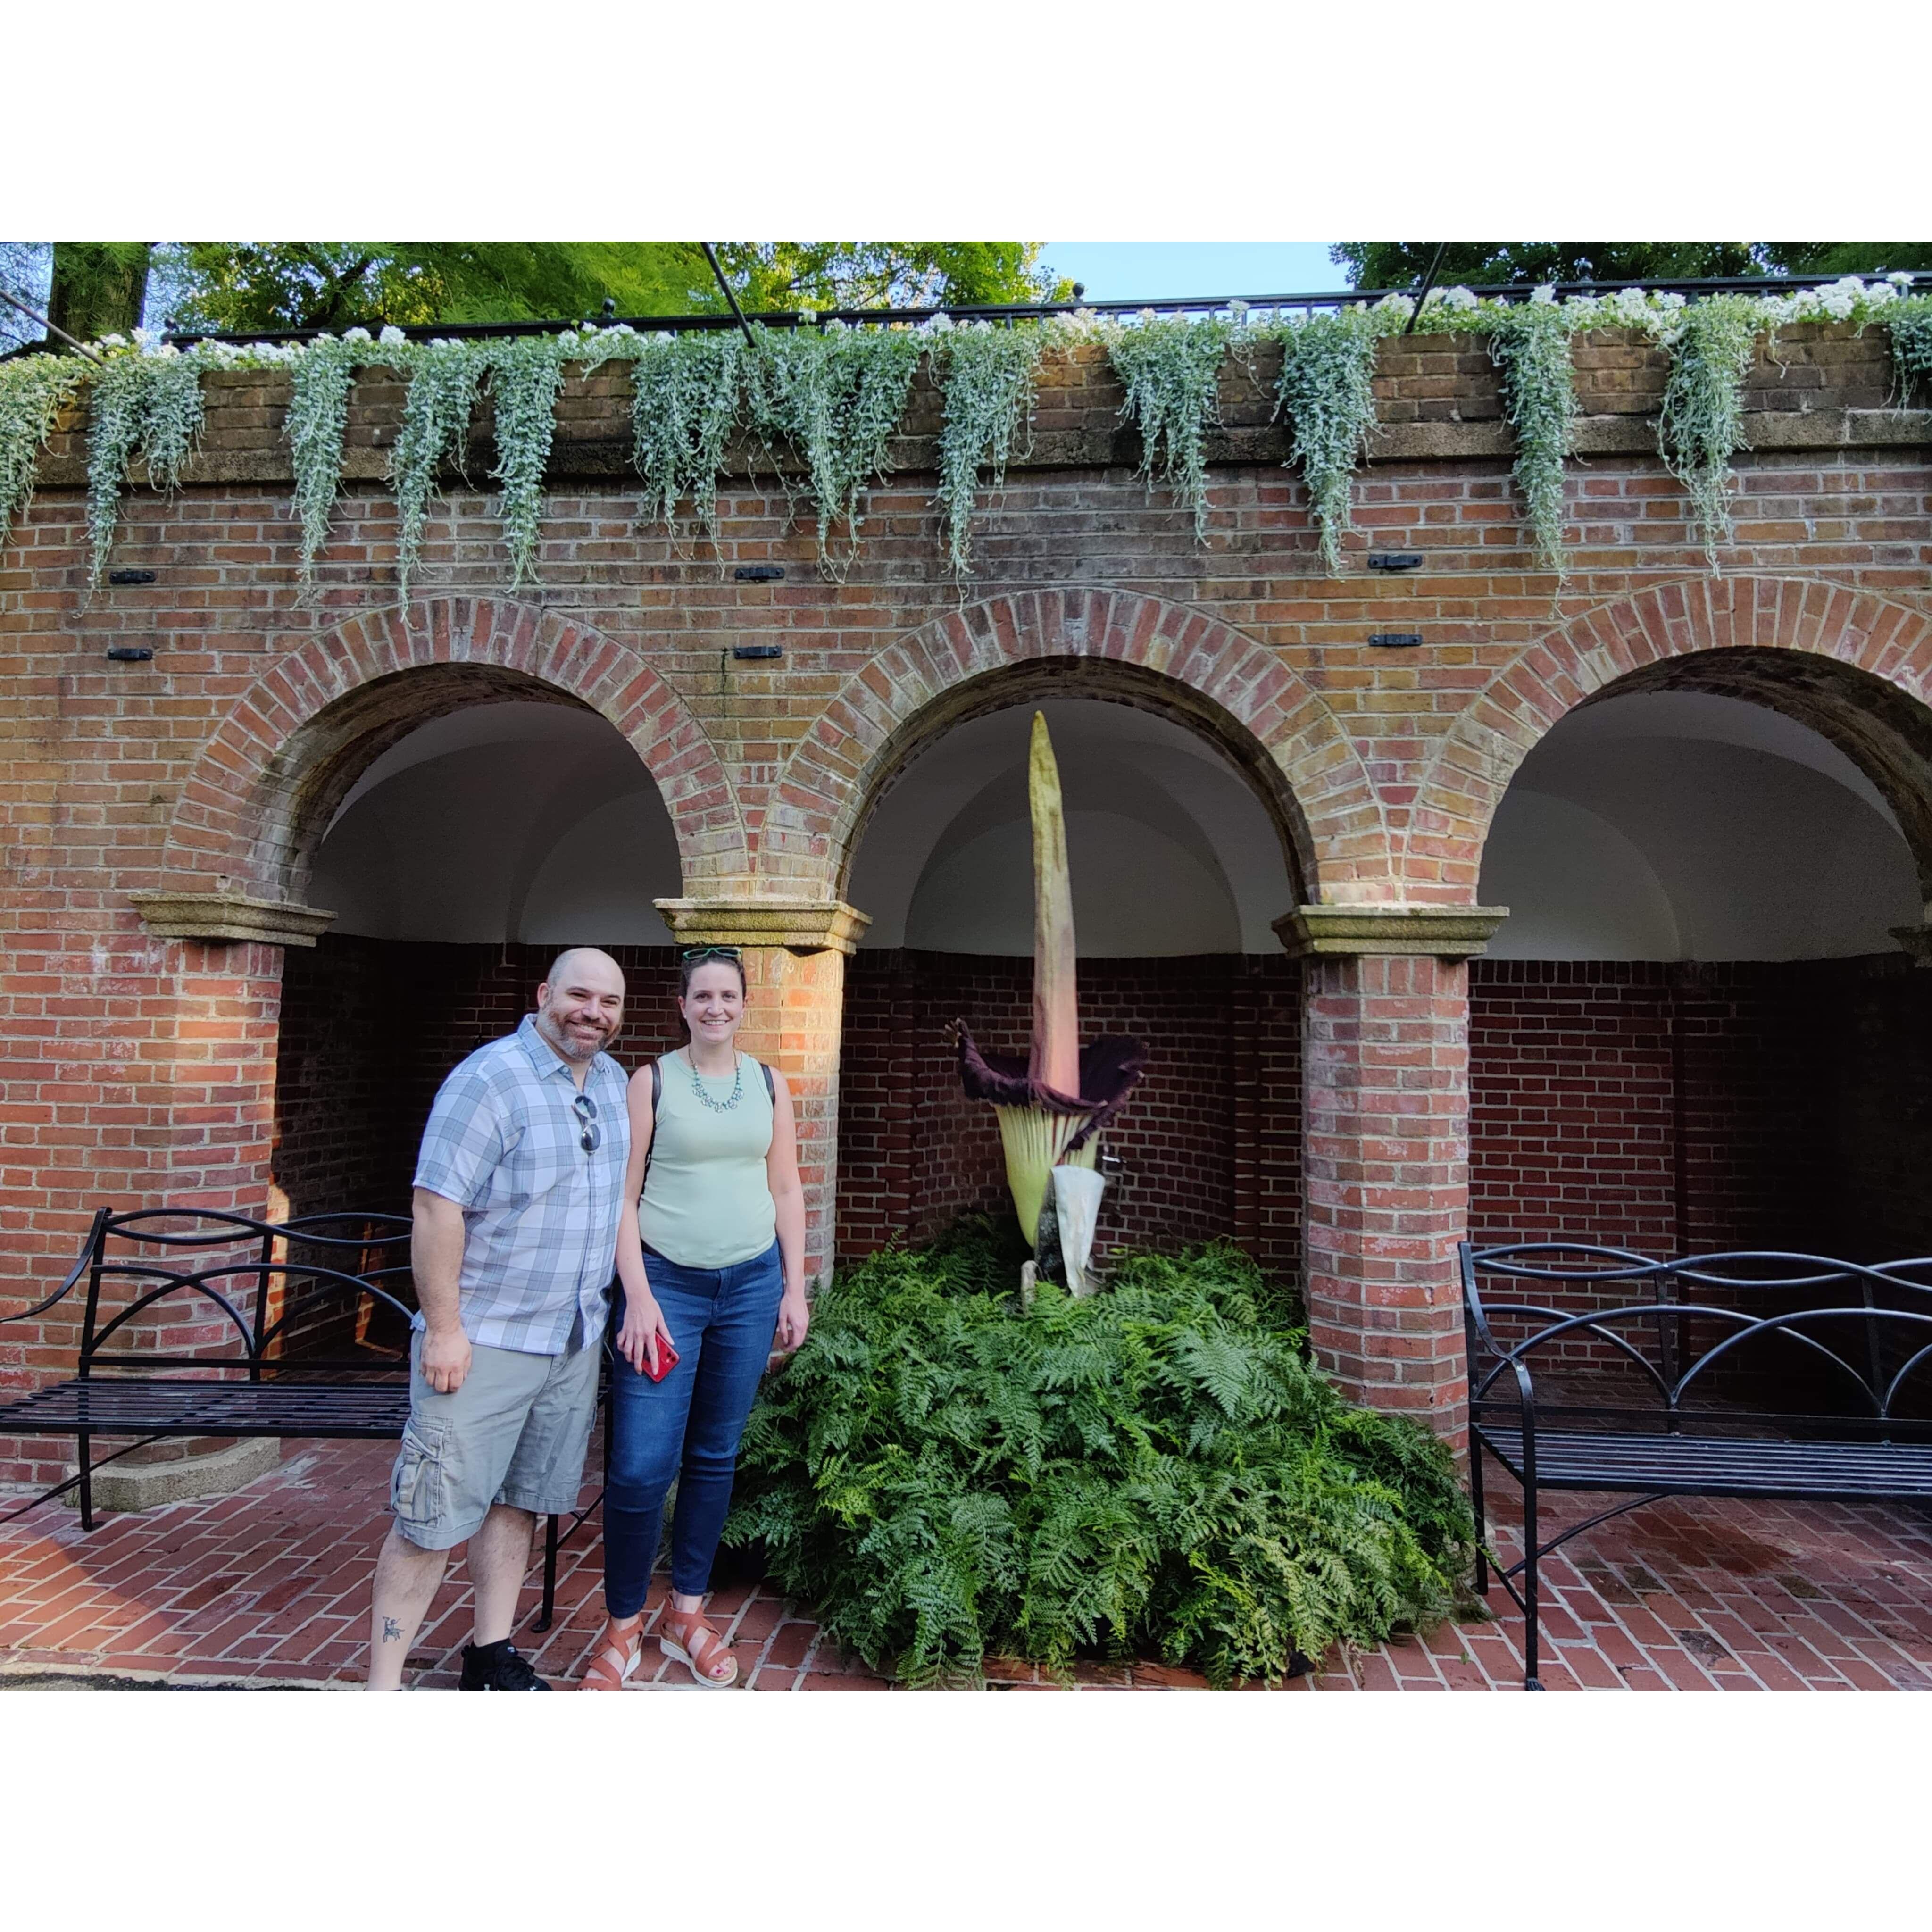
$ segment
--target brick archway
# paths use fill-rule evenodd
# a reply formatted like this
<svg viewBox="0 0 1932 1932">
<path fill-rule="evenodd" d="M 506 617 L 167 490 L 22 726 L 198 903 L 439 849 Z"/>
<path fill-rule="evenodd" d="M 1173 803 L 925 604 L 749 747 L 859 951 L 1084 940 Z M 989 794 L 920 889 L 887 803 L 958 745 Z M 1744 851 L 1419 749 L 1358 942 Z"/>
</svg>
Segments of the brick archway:
<svg viewBox="0 0 1932 1932">
<path fill-rule="evenodd" d="M 1500 800 L 1528 752 L 1568 712 L 1607 689 L 1695 688 L 1750 698 L 1786 712 L 1836 742 L 1867 771 L 1894 808 L 1932 897 L 1932 617 L 1870 594 L 1819 580 L 1748 576 L 1698 578 L 1654 586 L 1586 614 L 1520 651 L 1465 711 L 1426 770 L 1400 859 L 1409 898 L 1463 904 L 1475 898 L 1484 844 Z"/>
<path fill-rule="evenodd" d="M 1202 729 L 1250 777 L 1274 814 L 1303 898 L 1371 899 L 1388 896 L 1389 843 L 1382 806 L 1358 753 L 1317 692 L 1274 653 L 1228 627 L 1186 607 L 1124 590 L 1069 589 L 998 596 L 939 618 L 884 650 L 850 680 L 790 756 L 774 790 L 760 844 L 760 873 L 795 889 L 839 896 L 868 812 L 892 776 L 934 735 L 981 712 L 1045 692 L 1112 698 L 1184 718 Z"/>
<path fill-rule="evenodd" d="M 580 705 L 598 712 L 626 737 L 656 783 L 676 833 L 686 890 L 704 879 L 742 874 L 747 868 L 745 832 L 731 785 L 710 739 L 680 696 L 636 650 L 584 625 L 512 600 L 448 597 L 361 617 L 298 645 L 275 662 L 229 709 L 184 784 L 174 812 L 162 858 L 161 883 L 170 889 L 208 890 L 219 878 L 266 898 L 299 899 L 314 835 L 372 758 L 430 716 L 483 698 L 518 697 Z"/>
</svg>

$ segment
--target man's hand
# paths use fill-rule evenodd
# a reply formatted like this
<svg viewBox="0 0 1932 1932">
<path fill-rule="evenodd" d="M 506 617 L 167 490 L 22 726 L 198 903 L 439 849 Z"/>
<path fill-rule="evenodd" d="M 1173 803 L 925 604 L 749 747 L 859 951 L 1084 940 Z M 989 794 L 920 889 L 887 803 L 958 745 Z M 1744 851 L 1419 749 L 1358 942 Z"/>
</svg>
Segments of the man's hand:
<svg viewBox="0 0 1932 1932">
<path fill-rule="evenodd" d="M 454 1394 L 460 1388 L 470 1370 L 472 1360 L 472 1344 L 460 1325 L 451 1329 L 430 1328 L 425 1330 L 421 1354 L 421 1366 L 425 1380 L 432 1390 L 439 1394 Z"/>
<path fill-rule="evenodd" d="M 775 1340 L 778 1350 L 788 1354 L 802 1346 L 806 1338 L 810 1322 L 809 1308 L 802 1285 L 786 1290 L 780 1304 Z"/>
<path fill-rule="evenodd" d="M 635 1297 L 626 1292 L 625 1312 L 618 1338 L 618 1351 L 639 1374 L 656 1370 L 659 1342 L 675 1346 L 656 1299 L 647 1292 Z"/>
</svg>

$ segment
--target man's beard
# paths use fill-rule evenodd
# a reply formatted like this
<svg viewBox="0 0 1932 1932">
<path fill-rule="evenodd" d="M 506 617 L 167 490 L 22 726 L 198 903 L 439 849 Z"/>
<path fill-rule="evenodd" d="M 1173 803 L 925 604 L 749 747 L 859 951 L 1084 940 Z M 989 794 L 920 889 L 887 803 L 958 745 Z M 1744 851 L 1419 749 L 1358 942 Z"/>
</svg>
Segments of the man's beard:
<svg viewBox="0 0 1932 1932">
<path fill-rule="evenodd" d="M 592 1059 L 614 1036 L 615 1028 L 600 1034 L 596 1040 L 586 1041 L 577 1037 L 557 1023 L 548 1010 L 536 1015 L 536 1025 L 549 1044 L 569 1060 L 579 1063 Z"/>
</svg>

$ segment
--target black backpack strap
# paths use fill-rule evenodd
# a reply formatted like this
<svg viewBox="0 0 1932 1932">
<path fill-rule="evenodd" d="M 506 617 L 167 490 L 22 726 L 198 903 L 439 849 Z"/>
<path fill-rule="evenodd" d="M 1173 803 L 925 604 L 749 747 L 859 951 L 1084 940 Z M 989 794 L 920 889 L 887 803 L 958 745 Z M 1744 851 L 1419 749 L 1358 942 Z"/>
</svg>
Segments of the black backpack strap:
<svg viewBox="0 0 1932 1932">
<path fill-rule="evenodd" d="M 651 1064 L 652 1101 L 653 1123 L 661 1102 L 662 1082 L 661 1060 L 654 1060 Z"/>
<path fill-rule="evenodd" d="M 769 1099 L 775 1104 L 776 1095 L 775 1080 L 772 1068 L 766 1064 L 760 1062 L 760 1070 Z"/>
</svg>

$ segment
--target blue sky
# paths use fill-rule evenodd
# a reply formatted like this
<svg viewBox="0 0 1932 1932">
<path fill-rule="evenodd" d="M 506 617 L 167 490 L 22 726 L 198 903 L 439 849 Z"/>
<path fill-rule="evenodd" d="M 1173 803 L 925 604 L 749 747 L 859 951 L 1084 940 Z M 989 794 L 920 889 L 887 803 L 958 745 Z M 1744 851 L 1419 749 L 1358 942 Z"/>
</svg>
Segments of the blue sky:
<svg viewBox="0 0 1932 1932">
<path fill-rule="evenodd" d="M 1345 271 L 1329 261 L 1327 242 L 1048 242 L 1041 259 L 1058 274 L 1084 284 L 1086 297 L 1096 301 L 1174 299 L 1198 296 L 1244 296 L 1322 292 L 1347 286 Z"/>
</svg>

